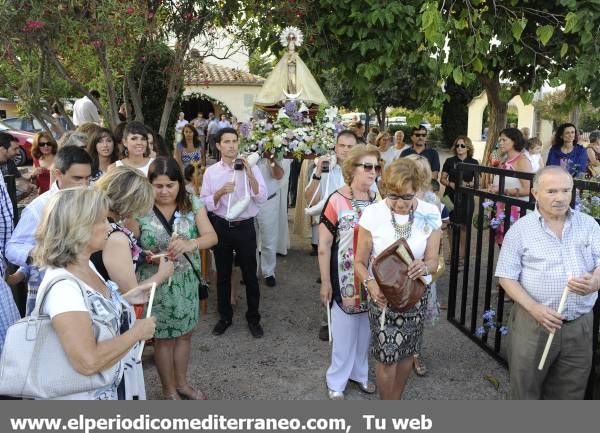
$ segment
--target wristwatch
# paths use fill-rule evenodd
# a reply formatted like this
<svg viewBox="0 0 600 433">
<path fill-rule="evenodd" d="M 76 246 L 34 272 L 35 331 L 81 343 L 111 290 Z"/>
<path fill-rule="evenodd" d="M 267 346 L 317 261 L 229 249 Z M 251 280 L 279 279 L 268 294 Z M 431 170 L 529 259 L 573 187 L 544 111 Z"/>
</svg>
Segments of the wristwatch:
<svg viewBox="0 0 600 433">
<path fill-rule="evenodd" d="M 316 175 L 316 174 L 313 173 L 312 178 L 312 179 L 320 181 L 321 179 L 321 177 Z"/>
<path fill-rule="evenodd" d="M 366 290 L 368 282 L 373 280 L 376 279 L 372 276 L 370 276 L 368 277 L 362 281 L 363 285 L 365 288 Z"/>
</svg>

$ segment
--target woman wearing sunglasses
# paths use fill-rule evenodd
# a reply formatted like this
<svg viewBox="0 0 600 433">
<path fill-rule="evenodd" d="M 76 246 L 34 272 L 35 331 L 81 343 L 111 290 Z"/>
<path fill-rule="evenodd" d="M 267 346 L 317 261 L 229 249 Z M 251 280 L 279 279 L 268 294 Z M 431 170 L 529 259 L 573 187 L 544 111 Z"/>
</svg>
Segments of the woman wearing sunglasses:
<svg viewBox="0 0 600 433">
<path fill-rule="evenodd" d="M 54 162 L 54 158 L 57 152 L 57 143 L 49 132 L 44 131 L 34 135 L 31 152 L 33 157 L 34 169 L 30 176 L 31 179 L 35 179 L 38 194 L 41 194 L 49 190 L 50 186 L 50 170 L 52 167 Z"/>
<path fill-rule="evenodd" d="M 401 237 L 406 240 L 415 259 L 408 268 L 408 277 L 414 279 L 424 276 L 427 281 L 431 281 L 430 271 L 437 270 L 441 235 L 441 220 L 438 208 L 434 205 L 418 199 L 416 194 L 421 186 L 430 181 L 414 160 L 403 158 L 396 160 L 385 169 L 380 188 L 387 198 L 366 208 L 360 220 L 355 257 L 355 269 L 356 279 L 363 282 L 369 292 L 368 312 L 373 342 L 372 353 L 377 361 L 376 370 L 376 379 L 381 399 L 400 399 L 413 365 L 413 355 L 420 352 L 423 336 L 423 326 L 427 300 L 427 290 L 418 303 L 405 312 L 398 312 L 388 305 L 385 297 L 369 270 L 371 261 Z M 382 327 L 381 315 L 385 314 Z"/>
<path fill-rule="evenodd" d="M 462 163 L 478 165 L 478 161 L 473 158 L 474 147 L 471 141 L 468 137 L 460 135 L 456 138 L 452 147 L 453 156 L 447 159 L 443 165 L 440 183 L 445 186 L 444 196 L 448 198 L 453 205 L 455 202 L 455 190 L 458 179 L 458 164 Z M 460 235 L 459 258 L 461 264 L 464 260 L 466 241 L 466 227 L 471 221 L 474 209 L 474 200 L 472 196 L 466 197 L 467 203 L 463 203 L 458 208 L 454 207 L 450 214 L 450 219 L 452 223 L 460 227 Z M 463 184 L 470 185 L 474 179 L 474 172 L 470 169 L 463 169 Z M 449 230 L 448 237 L 450 243 L 452 239 L 452 234 Z"/>
<path fill-rule="evenodd" d="M 326 374 L 326 378 L 329 400 L 344 400 L 344 392 L 348 381 L 354 382 L 364 393 L 373 394 L 376 390 L 375 384 L 368 380 L 368 362 L 369 330 L 367 292 L 354 275 L 354 254 L 358 230 L 358 223 L 364 209 L 375 201 L 376 197 L 371 189 L 381 169 L 379 162 L 380 154 L 376 147 L 370 146 L 354 146 L 344 161 L 342 168 L 345 185 L 333 192 L 325 203 L 319 226 L 319 245 L 318 252 L 321 281 L 320 299 L 324 306 L 331 309 L 331 332 L 333 339 L 331 362 Z"/>
</svg>

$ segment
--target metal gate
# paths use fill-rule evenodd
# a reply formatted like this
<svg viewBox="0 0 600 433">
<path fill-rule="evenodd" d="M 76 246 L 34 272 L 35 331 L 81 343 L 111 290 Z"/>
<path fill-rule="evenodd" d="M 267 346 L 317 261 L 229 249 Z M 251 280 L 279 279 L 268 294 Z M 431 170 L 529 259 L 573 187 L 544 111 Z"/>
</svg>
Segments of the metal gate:
<svg viewBox="0 0 600 433">
<path fill-rule="evenodd" d="M 510 211 L 511 205 L 520 208 L 520 216 L 524 216 L 528 210 L 534 210 L 534 198 L 530 195 L 529 202 L 505 195 L 505 179 L 509 177 L 529 180 L 533 180 L 534 174 L 461 163 L 458 166 L 458 179 L 455 191 L 455 208 L 475 203 L 472 220 L 466 224 L 466 242 L 464 263 L 459 270 L 460 227 L 456 225 L 452 227 L 452 240 L 447 319 L 451 323 L 500 363 L 507 366 L 502 324 L 508 316 L 512 303 L 505 301 L 505 293 L 493 276 L 499 250 L 495 240 L 496 231 L 495 226 L 503 224 L 505 234 L 511 224 Z M 600 324 L 600 298 L 594 307 L 593 348 L 593 365 L 585 398 L 599 398 L 600 390 L 600 356 L 598 335 Z M 575 179 L 571 206 L 575 203 L 576 192 L 589 191 L 600 193 L 600 183 Z M 480 188 L 480 180 L 497 176 L 499 181 L 497 194 Z M 463 179 L 465 170 L 473 171 L 474 175 L 474 183 L 472 187 L 464 186 Z M 503 204 L 505 211 L 503 217 L 497 214 L 495 206 L 489 206 L 490 202 Z M 485 326 L 493 315 L 494 327 Z"/>
</svg>

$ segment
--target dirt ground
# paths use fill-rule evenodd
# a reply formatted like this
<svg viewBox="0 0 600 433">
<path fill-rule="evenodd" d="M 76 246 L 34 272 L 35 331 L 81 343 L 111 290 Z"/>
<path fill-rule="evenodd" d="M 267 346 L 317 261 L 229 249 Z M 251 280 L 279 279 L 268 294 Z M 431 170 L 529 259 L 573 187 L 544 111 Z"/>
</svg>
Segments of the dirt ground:
<svg viewBox="0 0 600 433">
<path fill-rule="evenodd" d="M 292 246 L 287 256 L 277 258 L 277 286 L 272 288 L 261 283 L 261 313 L 265 336 L 258 340 L 251 337 L 244 316 L 246 310 L 244 286 L 240 288 L 232 326 L 221 336 L 212 336 L 211 331 L 218 318 L 216 311 L 216 289 L 212 283 L 207 316 L 202 316 L 194 335 L 188 376 L 191 384 L 202 389 L 211 399 L 236 400 L 318 400 L 327 398 L 324 377 L 330 361 L 330 345 L 317 338 L 320 323 L 319 286 L 316 282 L 318 275 L 316 258 L 308 255 L 310 247 L 307 239 L 292 238 Z M 442 317 L 434 327 L 426 328 L 423 355 L 430 372 L 426 377 L 411 376 L 404 395 L 404 399 L 504 399 L 508 390 L 507 371 Z M 144 366 L 148 399 L 161 399 L 160 383 L 152 358 L 152 348 L 147 348 L 144 357 Z M 377 395 L 368 396 L 360 392 L 356 386 L 349 384 L 346 390 L 346 399 L 377 399 Z M 448 273 L 438 283 L 439 301 L 446 302 Z M 374 381 L 374 361 L 370 359 L 371 377 Z"/>
</svg>

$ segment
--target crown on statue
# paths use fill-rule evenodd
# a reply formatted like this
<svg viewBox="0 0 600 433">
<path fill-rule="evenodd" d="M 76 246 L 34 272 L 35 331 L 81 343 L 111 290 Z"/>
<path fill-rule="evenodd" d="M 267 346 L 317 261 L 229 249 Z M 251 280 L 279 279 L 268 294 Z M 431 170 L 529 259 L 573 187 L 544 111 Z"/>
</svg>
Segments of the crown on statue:
<svg viewBox="0 0 600 433">
<path fill-rule="evenodd" d="M 287 26 L 289 27 L 284 28 L 280 34 L 280 42 L 283 47 L 288 47 L 289 42 L 293 39 L 295 47 L 301 46 L 303 41 L 303 35 L 300 29 L 296 27 L 292 26 Z"/>
</svg>

